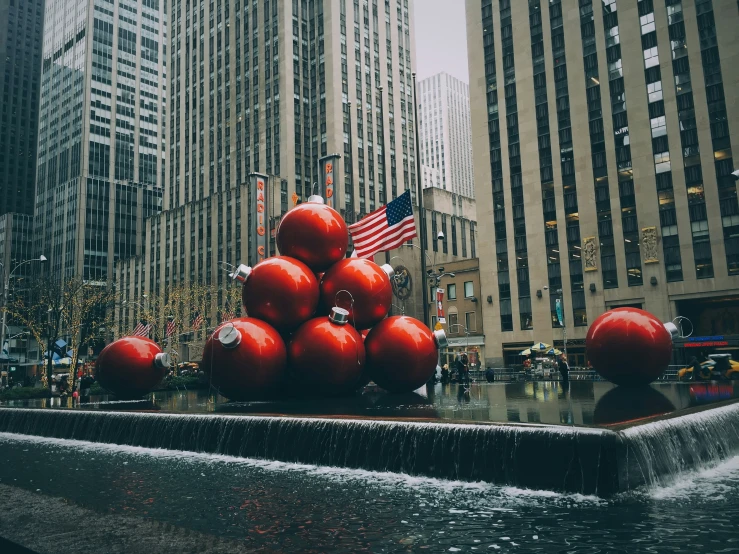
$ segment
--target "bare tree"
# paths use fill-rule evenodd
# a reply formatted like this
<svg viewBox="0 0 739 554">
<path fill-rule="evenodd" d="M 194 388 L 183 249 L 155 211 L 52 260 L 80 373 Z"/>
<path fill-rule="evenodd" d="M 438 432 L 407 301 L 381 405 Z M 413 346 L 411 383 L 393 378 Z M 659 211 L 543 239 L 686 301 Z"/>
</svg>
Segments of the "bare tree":
<svg viewBox="0 0 739 554">
<path fill-rule="evenodd" d="M 41 277 L 31 282 L 26 295 L 19 295 L 10 303 L 9 310 L 18 321 L 27 326 L 40 345 L 46 343 L 45 366 L 46 364 L 45 383 L 48 387 L 53 373 L 53 357 L 56 342 L 61 338 L 67 338 L 72 353 L 70 367 L 71 383 L 73 387 L 76 379 L 76 366 L 79 355 L 80 348 L 102 338 L 103 329 L 108 327 L 111 319 L 110 309 L 114 294 L 111 289 L 76 278 L 63 280 L 45 277 Z"/>
</svg>

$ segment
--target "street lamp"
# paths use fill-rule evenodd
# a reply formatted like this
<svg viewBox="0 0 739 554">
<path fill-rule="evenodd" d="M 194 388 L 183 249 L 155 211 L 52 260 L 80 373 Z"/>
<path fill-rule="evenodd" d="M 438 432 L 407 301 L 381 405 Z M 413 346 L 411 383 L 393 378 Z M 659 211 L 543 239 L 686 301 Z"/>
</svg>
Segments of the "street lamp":
<svg viewBox="0 0 739 554">
<path fill-rule="evenodd" d="M 48 260 L 44 255 L 40 255 L 40 257 L 23 261 L 17 264 L 11 271 L 7 273 L 4 281 L 3 298 L 3 306 L 4 306 L 2 318 L 2 326 L 0 329 L 0 349 L 4 348 L 6 323 L 7 309 L 9 297 L 10 280 L 16 271 L 22 266 L 34 262 L 44 262 Z M 0 261 L 0 266 L 5 270 L 4 263 Z"/>
<path fill-rule="evenodd" d="M 564 312 L 563 303 L 563 291 L 561 288 L 555 290 L 550 293 L 550 295 L 556 295 L 554 299 L 559 298 L 562 311 L 561 325 L 563 330 L 563 347 L 565 358 L 568 361 L 567 348 L 567 343 L 566 328 Z M 549 286 L 543 286 L 543 290 L 549 290 Z M 559 313 L 558 318 L 559 320 Z"/>
</svg>

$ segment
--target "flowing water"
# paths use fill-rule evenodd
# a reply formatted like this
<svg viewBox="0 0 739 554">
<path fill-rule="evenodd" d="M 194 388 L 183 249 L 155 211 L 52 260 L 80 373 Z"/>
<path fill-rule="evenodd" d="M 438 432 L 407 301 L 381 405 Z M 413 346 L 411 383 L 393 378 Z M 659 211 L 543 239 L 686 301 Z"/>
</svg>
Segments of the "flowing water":
<svg viewBox="0 0 739 554">
<path fill-rule="evenodd" d="M 591 496 L 573 495 L 396 474 L 249 459 L 215 455 L 0 433 L 0 483 L 43 495 L 66 498 L 73 503 L 98 512 L 164 522 L 209 535 L 242 541 L 245 548 L 285 552 L 603 552 L 701 553 L 739 551 L 739 457 L 730 458 L 713 467 L 694 472 L 676 474 L 660 485 L 633 491 L 605 500 Z M 550 471 L 550 461 L 542 457 L 537 461 L 540 472 Z"/>
</svg>

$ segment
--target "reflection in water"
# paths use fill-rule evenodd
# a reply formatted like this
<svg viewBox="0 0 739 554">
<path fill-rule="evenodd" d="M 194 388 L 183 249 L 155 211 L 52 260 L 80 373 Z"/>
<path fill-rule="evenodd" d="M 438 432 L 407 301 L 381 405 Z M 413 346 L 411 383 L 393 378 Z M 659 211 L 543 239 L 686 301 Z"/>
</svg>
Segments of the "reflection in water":
<svg viewBox="0 0 739 554">
<path fill-rule="evenodd" d="M 649 386 L 635 388 L 629 387 L 616 387 L 607 392 L 597 403 L 594 411 L 593 422 L 598 425 L 607 425 L 627 422 L 653 416 L 665 414 L 675 410 L 674 404 L 658 390 Z"/>
<path fill-rule="evenodd" d="M 293 399 L 287 398 L 248 402 L 232 402 L 207 390 L 155 392 L 146 400 L 119 402 L 105 396 L 91 397 L 90 402 L 75 406 L 70 399 L 40 399 L 0 402 L 0 406 L 38 408 L 141 411 L 148 410 L 183 413 L 283 414 L 287 415 L 430 419 L 455 421 L 535 423 L 573 425 L 607 425 L 739 397 L 739 388 L 731 384 L 701 383 L 658 383 L 639 389 L 620 389 L 607 382 L 571 381 L 567 388 L 560 381 L 537 381 L 506 383 L 473 383 L 465 394 L 464 387 L 456 384 L 438 384 L 425 395 L 415 393 L 400 395 L 389 394 L 375 387 L 369 387 L 361 394 L 336 398 Z"/>
</svg>

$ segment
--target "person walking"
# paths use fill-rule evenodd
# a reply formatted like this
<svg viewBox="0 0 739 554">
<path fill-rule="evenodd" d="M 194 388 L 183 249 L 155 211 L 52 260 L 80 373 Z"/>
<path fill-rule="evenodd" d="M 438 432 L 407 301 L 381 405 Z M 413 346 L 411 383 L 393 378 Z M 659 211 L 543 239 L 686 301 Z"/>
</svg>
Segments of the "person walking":
<svg viewBox="0 0 739 554">
<path fill-rule="evenodd" d="M 559 359 L 558 366 L 559 374 L 560 372 L 562 382 L 564 387 L 567 387 L 569 384 L 569 366 L 565 357 L 563 353 Z"/>
</svg>

